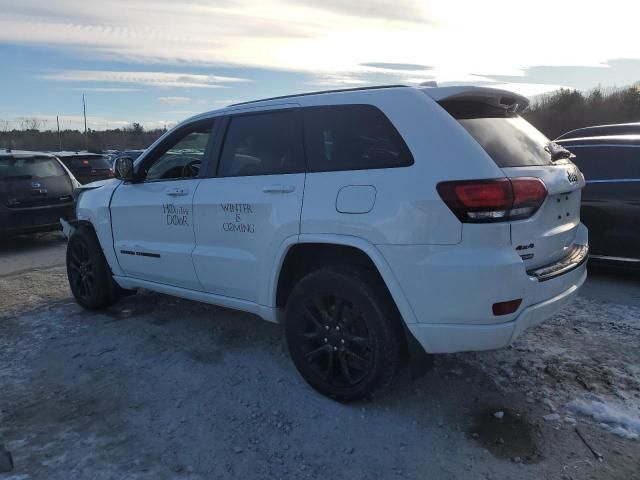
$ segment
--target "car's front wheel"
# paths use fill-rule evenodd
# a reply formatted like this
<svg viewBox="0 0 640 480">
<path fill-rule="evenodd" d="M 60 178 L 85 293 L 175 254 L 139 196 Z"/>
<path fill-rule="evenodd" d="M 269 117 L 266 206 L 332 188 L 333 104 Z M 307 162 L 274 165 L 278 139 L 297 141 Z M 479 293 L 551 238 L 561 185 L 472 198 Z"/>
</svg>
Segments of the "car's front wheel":
<svg viewBox="0 0 640 480">
<path fill-rule="evenodd" d="M 117 300 L 116 288 L 111 277 L 111 273 L 95 233 L 91 228 L 82 225 L 72 234 L 68 243 L 66 256 L 67 272 L 70 288 L 78 304 L 87 309 L 93 310 L 108 307 Z"/>
<path fill-rule="evenodd" d="M 299 281 L 287 302 L 285 321 L 286 340 L 292 358 L 299 372 L 310 385 L 324 395 L 340 401 L 351 401 L 375 395 L 393 382 L 403 359 L 404 338 L 399 316 L 384 285 L 370 272 L 361 268 L 344 266 L 333 266 L 319 269 L 307 275 Z"/>
</svg>

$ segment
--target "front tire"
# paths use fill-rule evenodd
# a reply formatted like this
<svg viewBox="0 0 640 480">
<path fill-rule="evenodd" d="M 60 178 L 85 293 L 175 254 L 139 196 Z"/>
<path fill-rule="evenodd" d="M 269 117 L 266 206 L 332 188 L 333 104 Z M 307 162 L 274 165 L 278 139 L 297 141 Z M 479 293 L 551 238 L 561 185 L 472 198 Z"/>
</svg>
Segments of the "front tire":
<svg viewBox="0 0 640 480">
<path fill-rule="evenodd" d="M 73 234 L 68 242 L 66 258 L 68 280 L 72 292 L 78 304 L 87 309 L 92 310 L 105 308 L 116 302 L 118 297 L 115 293 L 115 283 L 112 278 L 110 270 L 103 253 L 95 232 L 89 227 L 81 226 Z"/>
<path fill-rule="evenodd" d="M 393 383 L 403 359 L 404 339 L 400 318 L 387 290 L 374 274 L 361 268 L 345 266 L 333 266 L 322 268 L 303 277 L 295 287 L 287 303 L 285 318 L 285 329 L 287 344 L 293 361 L 303 378 L 315 389 L 324 395 L 340 401 L 352 401 L 376 395 Z"/>
</svg>

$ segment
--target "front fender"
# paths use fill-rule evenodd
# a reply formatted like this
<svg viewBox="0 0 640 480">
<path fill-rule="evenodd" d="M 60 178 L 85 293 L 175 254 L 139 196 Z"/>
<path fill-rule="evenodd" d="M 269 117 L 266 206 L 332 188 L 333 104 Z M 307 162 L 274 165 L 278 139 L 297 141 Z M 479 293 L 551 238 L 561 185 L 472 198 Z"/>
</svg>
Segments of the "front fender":
<svg viewBox="0 0 640 480">
<path fill-rule="evenodd" d="M 105 257 L 114 276 L 120 276 L 125 275 L 118 263 L 113 246 L 114 245 L 111 223 L 110 205 L 112 196 L 117 188 L 121 183 L 119 180 L 112 179 L 94 183 L 89 185 L 82 189 L 77 200 L 76 209 L 76 215 L 78 222 L 86 222 L 91 224 L 95 231 Z"/>
</svg>

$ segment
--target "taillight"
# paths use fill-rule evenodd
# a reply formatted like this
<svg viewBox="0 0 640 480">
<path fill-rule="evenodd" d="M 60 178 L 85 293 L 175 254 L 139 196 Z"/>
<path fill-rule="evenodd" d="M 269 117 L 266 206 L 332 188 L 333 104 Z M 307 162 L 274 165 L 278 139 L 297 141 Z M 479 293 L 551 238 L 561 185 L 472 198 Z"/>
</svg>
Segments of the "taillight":
<svg viewBox="0 0 640 480">
<path fill-rule="evenodd" d="M 497 179 L 441 182 L 437 186 L 438 192 L 443 200 L 456 216 L 463 222 L 472 222 L 477 223 L 524 219 L 533 215 L 543 203 L 547 194 L 547 190 L 541 179 L 533 177 L 524 177 L 511 179 L 505 178 Z"/>
</svg>

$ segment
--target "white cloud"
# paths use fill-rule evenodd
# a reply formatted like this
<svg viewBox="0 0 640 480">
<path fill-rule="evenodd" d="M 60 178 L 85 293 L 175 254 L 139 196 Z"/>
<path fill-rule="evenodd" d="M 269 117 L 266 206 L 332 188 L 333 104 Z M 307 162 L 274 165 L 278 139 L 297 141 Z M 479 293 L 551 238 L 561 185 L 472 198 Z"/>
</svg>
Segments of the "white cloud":
<svg viewBox="0 0 640 480">
<path fill-rule="evenodd" d="M 43 78 L 56 81 L 81 82 L 124 83 L 159 87 L 178 88 L 224 88 L 224 84 L 248 81 L 242 78 L 212 75 L 184 73 L 139 71 L 73 70 L 45 74 Z"/>
<path fill-rule="evenodd" d="M 112 93 L 133 92 L 141 90 L 136 88 L 114 87 L 74 87 L 68 89 L 70 90 L 86 92 L 107 93 Z"/>
<path fill-rule="evenodd" d="M 163 104 L 172 105 L 182 105 L 187 104 L 191 102 L 191 98 L 190 97 L 178 96 L 164 96 L 162 97 L 158 97 L 159 102 Z"/>
<path fill-rule="evenodd" d="M 0 17 L 0 42 L 73 46 L 97 56 L 145 62 L 192 62 L 204 64 L 253 66 L 320 73 L 338 73 L 351 70 L 364 63 L 384 63 L 429 65 L 438 70 L 456 69 L 468 73 L 517 75 L 526 67 L 536 65 L 597 65 L 613 58 L 639 58 L 636 35 L 640 3 L 623 0 L 608 0 L 606 8 L 585 8 L 582 1 L 539 0 L 535 3 L 494 0 L 479 2 L 412 1 L 406 4 L 383 0 L 364 2 L 330 0 L 326 2 L 282 0 L 189 1 L 157 0 L 150 2 L 143 0 L 55 0 L 23 0 L 5 6 Z"/>
</svg>

